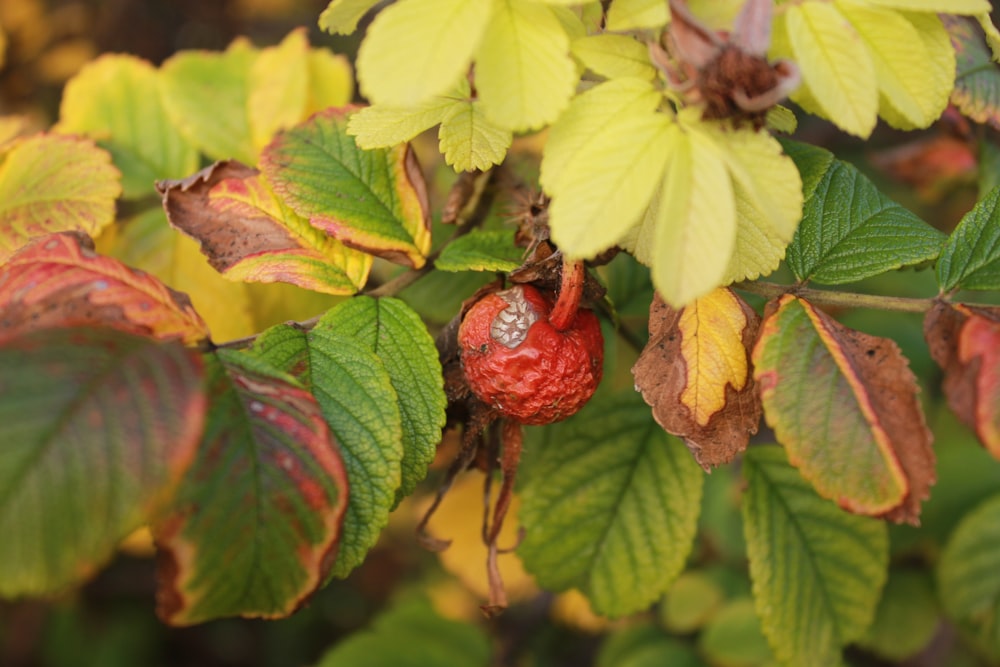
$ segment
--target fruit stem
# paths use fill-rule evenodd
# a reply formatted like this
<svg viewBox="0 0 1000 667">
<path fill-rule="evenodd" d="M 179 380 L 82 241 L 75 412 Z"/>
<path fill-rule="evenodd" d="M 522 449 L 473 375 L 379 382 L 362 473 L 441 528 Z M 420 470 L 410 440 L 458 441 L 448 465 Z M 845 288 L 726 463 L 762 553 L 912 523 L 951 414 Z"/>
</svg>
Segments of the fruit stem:
<svg viewBox="0 0 1000 667">
<path fill-rule="evenodd" d="M 493 513 L 492 523 L 484 526 L 484 537 L 488 547 L 487 570 L 489 582 L 489 603 L 481 608 L 488 617 L 494 616 L 507 607 L 507 596 L 498 565 L 498 555 L 500 551 L 497 541 L 512 499 L 514 483 L 523 445 L 523 433 L 521 423 L 508 419 L 503 421 L 502 432 L 502 451 L 500 461 L 500 468 L 502 475 L 502 484 Z M 486 508 L 489 509 L 488 486 Z"/>
<path fill-rule="evenodd" d="M 582 260 L 570 260 L 564 256 L 563 260 L 560 290 L 557 301 L 551 312 L 549 319 L 550 324 L 558 331 L 564 331 L 569 328 L 577 313 L 582 296 L 585 277 L 585 268 Z"/>
</svg>

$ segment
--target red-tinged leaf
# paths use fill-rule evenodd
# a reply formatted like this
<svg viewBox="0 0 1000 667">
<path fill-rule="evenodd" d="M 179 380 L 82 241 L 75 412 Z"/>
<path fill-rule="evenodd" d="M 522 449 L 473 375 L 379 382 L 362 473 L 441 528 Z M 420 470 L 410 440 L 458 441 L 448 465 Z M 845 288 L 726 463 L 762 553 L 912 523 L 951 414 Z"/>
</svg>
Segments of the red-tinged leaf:
<svg viewBox="0 0 1000 667">
<path fill-rule="evenodd" d="M 943 387 L 950 407 L 960 420 L 975 431 L 980 441 L 994 457 L 1000 459 L 1000 309 L 938 303 L 927 314 L 924 325 L 925 336 L 932 356 L 945 373 Z"/>
<path fill-rule="evenodd" d="M 242 353 L 221 350 L 208 363 L 208 390 L 213 399 L 198 456 L 183 482 L 169 514 L 153 528 L 159 548 L 158 614 L 173 625 L 188 625 L 224 616 L 280 618 L 294 612 L 323 581 L 336 556 L 347 497 L 347 481 L 340 454 L 313 395 L 263 361 Z"/>
<path fill-rule="evenodd" d="M 40 134 L 20 141 L 8 152 L 0 166 L 0 261 L 4 261 L 31 238 L 61 231 L 83 231 L 93 236 L 115 219 L 115 200 L 121 192 L 120 175 L 107 152 L 95 146 L 91 141 L 75 137 Z"/>
<path fill-rule="evenodd" d="M 0 270 L 0 340 L 48 327 L 104 326 L 132 333 L 162 339 L 180 339 L 187 344 L 209 338 L 207 325 L 195 311 L 186 295 L 171 289 L 149 274 L 129 267 L 112 258 L 97 255 L 87 237 L 74 233 L 60 233 L 36 239 L 16 253 Z"/>
<path fill-rule="evenodd" d="M 650 308 L 650 339 L 632 370 L 637 388 L 651 407 L 657 421 L 667 432 L 682 437 L 699 464 L 706 469 L 729 461 L 748 446 L 750 436 L 757 431 L 761 415 L 761 405 L 750 370 L 749 349 L 755 341 L 760 320 L 758 315 L 729 289 L 721 287 L 680 310 L 673 309 L 657 295 Z"/>
<path fill-rule="evenodd" d="M 172 225 L 199 242 L 211 265 L 228 279 L 252 282 L 285 282 L 316 291 L 332 294 L 353 294 L 365 283 L 372 263 L 370 255 L 350 249 L 311 225 L 282 202 L 268 186 L 257 170 L 236 161 L 222 161 L 182 180 L 158 182 L 157 186 L 163 198 L 163 204 Z"/>
<path fill-rule="evenodd" d="M 46 329 L 0 343 L 0 579 L 0 596 L 36 595 L 54 592 L 87 577 L 108 558 L 126 535 L 150 520 L 194 458 L 203 427 L 206 404 L 200 356 L 175 341 L 166 343 L 109 329 Z"/>
<path fill-rule="evenodd" d="M 765 418 L 787 450 L 789 460 L 818 491 L 851 512 L 917 524 L 922 500 L 927 498 L 935 477 L 931 437 L 918 401 L 916 380 L 895 342 L 848 329 L 803 300 L 787 294 L 769 305 L 753 355 L 754 375 L 761 392 Z"/>
<path fill-rule="evenodd" d="M 347 118 L 355 107 L 334 107 L 318 113 L 307 121 L 278 135 L 262 153 L 261 168 L 277 193 L 300 215 L 349 246 L 401 264 L 418 267 L 425 263 L 431 240 L 427 193 L 421 170 L 409 145 L 403 144 L 390 149 L 361 150 L 346 130 Z"/>
<path fill-rule="evenodd" d="M 941 19 L 948 32 L 955 50 L 957 69 L 954 88 L 949 99 L 964 115 L 979 123 L 988 123 L 994 127 L 1000 127 L 1000 67 L 993 62 L 992 53 L 986 42 L 982 29 L 973 18 L 959 16 L 941 15 Z"/>
</svg>

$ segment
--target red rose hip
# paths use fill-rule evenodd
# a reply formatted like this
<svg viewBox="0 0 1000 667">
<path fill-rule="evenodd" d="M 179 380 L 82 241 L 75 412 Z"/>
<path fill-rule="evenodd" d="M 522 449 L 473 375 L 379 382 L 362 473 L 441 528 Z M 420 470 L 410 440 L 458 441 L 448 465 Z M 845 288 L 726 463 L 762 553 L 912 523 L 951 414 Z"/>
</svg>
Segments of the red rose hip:
<svg viewBox="0 0 1000 667">
<path fill-rule="evenodd" d="M 509 289 L 488 295 L 477 302 L 467 313 L 461 324 L 458 335 L 463 367 L 469 386 L 479 399 L 491 406 L 504 416 L 524 424 L 546 424 L 562 420 L 577 412 L 592 396 L 602 376 L 603 340 L 598 319 L 591 310 L 574 308 L 567 317 L 561 310 L 557 318 L 552 318 L 554 303 L 531 285 L 519 284 Z"/>
</svg>

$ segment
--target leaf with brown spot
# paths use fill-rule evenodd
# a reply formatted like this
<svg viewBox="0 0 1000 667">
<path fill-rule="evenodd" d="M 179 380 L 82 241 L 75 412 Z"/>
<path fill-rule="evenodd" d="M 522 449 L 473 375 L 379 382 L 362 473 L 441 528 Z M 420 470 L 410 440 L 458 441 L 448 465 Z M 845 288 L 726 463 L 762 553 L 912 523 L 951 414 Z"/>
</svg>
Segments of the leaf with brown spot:
<svg viewBox="0 0 1000 667">
<path fill-rule="evenodd" d="M 183 180 L 162 181 L 157 184 L 170 223 L 176 228 L 198 241 L 213 267 L 228 279 L 252 282 L 285 282 L 316 291 L 332 294 L 353 294 L 365 283 L 372 263 L 371 255 L 350 249 L 311 225 L 277 197 L 257 170 L 236 161 L 218 162 Z"/>
<path fill-rule="evenodd" d="M 1000 459 L 1000 364 L 1000 309 L 947 304 L 939 301 L 927 314 L 924 324 L 924 332 L 932 357 L 944 371 L 943 387 L 949 406 L 961 421 L 973 429 L 981 442 L 994 457 Z"/>
<path fill-rule="evenodd" d="M 632 370 L 637 388 L 651 407 L 657 421 L 667 432 L 682 437 L 697 461 L 706 470 L 731 460 L 748 445 L 750 436 L 757 431 L 761 415 L 761 406 L 749 365 L 749 350 L 756 338 L 760 317 L 728 288 L 719 288 L 680 310 L 670 307 L 657 294 L 650 308 L 650 339 Z"/>
<path fill-rule="evenodd" d="M 347 504 L 348 486 L 341 455 L 314 397 L 303 387 L 262 360 L 243 353 L 221 350 L 207 360 L 207 388 L 213 398 L 196 460 L 185 477 L 168 514 L 153 527 L 159 551 L 158 613 L 168 624 L 188 625 L 226 616 L 277 618 L 291 614 L 322 584 L 338 552 L 341 525 Z"/>
<path fill-rule="evenodd" d="M 788 459 L 819 492 L 853 513 L 884 517 L 896 522 L 919 523 L 920 503 L 929 496 L 929 488 L 935 481 L 935 456 L 919 400 L 916 379 L 895 342 L 844 327 L 806 301 L 788 294 L 769 304 L 752 357 L 755 378 L 760 389 L 765 418 L 788 453 Z"/>
<path fill-rule="evenodd" d="M 76 233 L 60 233 L 38 238 L 22 249 L 0 268 L 0 339 L 7 339 L 40 329 L 55 327 L 104 326 L 135 334 L 166 340 L 179 339 L 186 343 L 194 343 L 209 338 L 208 327 L 194 309 L 186 295 L 171 289 L 149 274 L 129 267 L 115 259 L 95 254 L 90 238 Z"/>
</svg>

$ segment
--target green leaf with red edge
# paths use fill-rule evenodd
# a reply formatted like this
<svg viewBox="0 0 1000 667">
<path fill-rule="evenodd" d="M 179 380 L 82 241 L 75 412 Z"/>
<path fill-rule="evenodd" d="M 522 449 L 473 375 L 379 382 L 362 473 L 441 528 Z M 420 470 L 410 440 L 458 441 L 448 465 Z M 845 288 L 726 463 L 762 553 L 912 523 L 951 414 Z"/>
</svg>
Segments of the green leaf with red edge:
<svg viewBox="0 0 1000 667">
<path fill-rule="evenodd" d="M 207 325 L 195 311 L 187 296 L 171 289 L 149 274 L 131 268 L 112 258 L 97 255 L 87 237 L 72 233 L 60 233 L 36 239 L 16 253 L 8 262 L 0 266 L 0 339 L 18 336 L 38 329 L 52 327 L 105 326 L 132 333 L 162 339 L 179 339 L 186 343 L 194 343 L 209 337 Z"/>
<path fill-rule="evenodd" d="M 60 132 L 84 134 L 94 139 L 110 152 L 123 177 L 123 193 L 126 198 L 138 198 L 151 194 L 155 180 L 181 177 L 194 171 L 198 164 L 198 150 L 180 132 L 167 116 L 157 70 L 147 61 L 125 54 L 106 54 L 89 63 L 66 84 L 60 107 L 60 120 L 57 128 Z"/>
<path fill-rule="evenodd" d="M 85 328 L 42 330 L 0 343 L 0 530 L 0 596 L 49 594 L 87 577 L 113 554 L 120 540 L 150 519 L 193 459 L 204 421 L 205 404 L 200 357 L 175 342 L 164 343 L 109 329 Z"/>
<path fill-rule="evenodd" d="M 979 123 L 988 123 L 996 128 L 1000 128 L 1000 66 L 993 62 L 992 53 L 984 37 L 982 29 L 975 19 L 960 16 L 940 15 L 948 33 L 956 54 L 957 63 L 955 85 L 949 98 L 962 114 Z"/>
<path fill-rule="evenodd" d="M 348 248 L 308 223 L 277 197 L 257 170 L 235 161 L 223 161 L 215 164 L 183 180 L 158 182 L 158 186 L 170 224 L 198 241 L 213 267 L 229 279 L 253 282 L 286 282 L 327 294 L 353 294 L 365 283 L 372 263 L 372 256 Z"/>
<path fill-rule="evenodd" d="M 254 355 L 221 349 L 207 359 L 207 388 L 213 398 L 196 460 L 184 478 L 168 513 L 152 526 L 159 550 L 158 614 L 169 624 L 187 625 L 225 616 L 277 618 L 291 614 L 321 585 L 337 553 L 341 525 L 348 496 L 348 484 L 337 445 L 324 420 L 315 398 L 295 381 Z"/>
<path fill-rule="evenodd" d="M 308 332 L 290 325 L 278 325 L 262 333 L 254 343 L 253 350 L 257 355 L 298 378 L 316 397 L 323 415 L 339 442 L 351 490 L 342 530 L 340 551 L 330 573 L 331 577 L 344 577 L 360 564 L 386 524 L 402 480 L 403 434 L 399 402 L 392 380 L 382 361 L 366 343 L 338 331 L 335 317 L 328 313 Z"/>
<path fill-rule="evenodd" d="M 936 265 L 936 276 L 941 290 L 948 292 L 959 289 L 984 290 L 1000 289 L 1000 187 L 996 187 L 978 202 L 962 219 L 948 238 L 941 252 Z"/>
<path fill-rule="evenodd" d="M 918 521 L 921 502 L 927 498 L 935 477 L 931 438 L 917 396 L 919 388 L 905 358 L 893 341 L 847 329 L 806 301 L 787 294 L 768 307 L 753 354 L 754 376 L 760 388 L 765 418 L 788 453 L 789 460 L 818 491 L 851 512 L 913 523 Z"/>
<path fill-rule="evenodd" d="M 947 304 L 939 301 L 925 316 L 924 332 L 931 355 L 944 372 L 943 389 L 951 409 L 963 423 L 973 429 L 980 441 L 995 458 L 1000 459 L 1000 356 L 1000 309 Z"/>
<path fill-rule="evenodd" d="M 388 149 L 361 150 L 346 130 L 348 116 L 356 109 L 352 107 L 329 108 L 315 115 L 307 121 L 278 135 L 263 151 L 261 168 L 277 193 L 300 215 L 349 246 L 408 266 L 419 267 L 425 263 L 431 241 L 427 194 L 422 174 L 410 147 L 404 144 Z"/>
<path fill-rule="evenodd" d="M 418 315 L 400 299 L 358 296 L 336 306 L 324 316 L 321 329 L 329 328 L 333 333 L 350 337 L 368 346 L 383 363 L 398 399 L 402 431 L 403 455 L 401 463 L 401 484 L 396 493 L 396 503 L 413 492 L 417 485 L 426 475 L 442 437 L 447 403 L 444 391 L 442 370 L 436 344 Z"/>
<path fill-rule="evenodd" d="M 747 482 L 742 508 L 754 601 L 763 630 L 780 664 L 816 667 L 835 667 L 842 664 L 841 650 L 846 644 L 860 639 L 872 621 L 887 574 L 889 555 L 888 530 L 883 522 L 842 512 L 830 501 L 818 496 L 810 484 L 791 467 L 780 448 L 772 446 L 750 447 L 745 456 L 743 469 Z"/>
<path fill-rule="evenodd" d="M 0 262 L 5 261 L 17 249 L 34 237 L 56 232 L 78 230 L 94 236 L 115 219 L 115 200 L 121 192 L 120 173 L 111 163 L 110 155 L 87 139 L 65 136 L 40 134 L 21 140 L 6 154 L 0 167 Z"/>
</svg>

